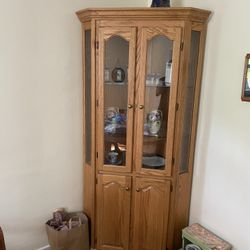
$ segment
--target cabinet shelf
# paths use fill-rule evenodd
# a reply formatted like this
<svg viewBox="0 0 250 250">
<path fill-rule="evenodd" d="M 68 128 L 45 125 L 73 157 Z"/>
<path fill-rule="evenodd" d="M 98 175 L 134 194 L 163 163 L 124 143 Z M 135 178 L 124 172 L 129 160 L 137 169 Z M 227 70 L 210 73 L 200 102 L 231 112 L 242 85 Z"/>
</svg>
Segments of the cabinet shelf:
<svg viewBox="0 0 250 250">
<path fill-rule="evenodd" d="M 159 85 L 149 84 L 144 85 L 147 87 L 153 87 L 158 88 L 156 87 L 165 88 L 169 88 L 172 86 L 170 85 Z"/>
<path fill-rule="evenodd" d="M 144 135 L 144 143 L 150 143 L 161 142 L 166 141 L 166 137 L 151 136 Z"/>
<path fill-rule="evenodd" d="M 112 143 L 113 142 L 118 142 L 124 144 L 126 143 L 126 134 L 122 133 L 124 134 L 120 134 L 116 133 L 118 134 L 105 133 L 105 141 L 108 142 Z"/>
<path fill-rule="evenodd" d="M 110 133 L 105 133 L 105 140 L 111 142 L 115 140 L 116 141 L 122 142 L 126 141 L 126 134 L 124 133 L 118 134 L 120 133 L 115 134 L 114 132 L 114 134 Z M 166 137 L 151 136 L 145 135 L 144 136 L 144 142 L 148 143 L 161 142 L 166 140 Z"/>
<path fill-rule="evenodd" d="M 126 82 L 104 82 L 105 85 L 110 85 L 123 86 L 127 86 L 128 83 Z"/>
</svg>

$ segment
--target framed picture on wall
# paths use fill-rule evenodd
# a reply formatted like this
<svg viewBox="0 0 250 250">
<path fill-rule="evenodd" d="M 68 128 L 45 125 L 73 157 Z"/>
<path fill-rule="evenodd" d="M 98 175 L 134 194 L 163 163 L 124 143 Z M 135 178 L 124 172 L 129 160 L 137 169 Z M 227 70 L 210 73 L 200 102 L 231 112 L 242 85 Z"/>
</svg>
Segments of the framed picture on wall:
<svg viewBox="0 0 250 250">
<path fill-rule="evenodd" d="M 242 101 L 246 101 L 250 102 L 250 54 L 247 54 L 245 58 L 245 63 L 243 79 L 242 88 L 242 98 L 241 96 Z"/>
</svg>

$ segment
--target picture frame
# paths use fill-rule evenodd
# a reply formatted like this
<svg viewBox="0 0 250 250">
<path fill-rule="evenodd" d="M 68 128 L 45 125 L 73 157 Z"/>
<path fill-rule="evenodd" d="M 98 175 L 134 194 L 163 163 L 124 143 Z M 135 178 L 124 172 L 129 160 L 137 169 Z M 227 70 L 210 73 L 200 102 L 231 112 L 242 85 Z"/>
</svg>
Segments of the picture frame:
<svg viewBox="0 0 250 250">
<path fill-rule="evenodd" d="M 242 101 L 249 102 L 250 102 L 250 54 L 247 54 L 245 58 L 244 72 L 243 75 L 242 89 L 242 93 L 241 97 Z"/>
<path fill-rule="evenodd" d="M 121 83 L 124 82 L 125 78 L 125 73 L 123 69 L 119 67 L 115 68 L 114 68 L 112 72 L 112 80 L 117 83 Z"/>
</svg>

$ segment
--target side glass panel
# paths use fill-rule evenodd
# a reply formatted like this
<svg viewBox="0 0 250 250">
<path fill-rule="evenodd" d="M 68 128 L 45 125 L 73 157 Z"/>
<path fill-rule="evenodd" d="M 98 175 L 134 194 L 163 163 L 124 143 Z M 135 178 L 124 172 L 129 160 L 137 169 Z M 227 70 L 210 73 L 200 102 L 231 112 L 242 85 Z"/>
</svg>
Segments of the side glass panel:
<svg viewBox="0 0 250 250">
<path fill-rule="evenodd" d="M 126 164 L 126 152 L 127 130 L 127 124 L 128 88 L 127 79 L 129 52 L 129 42 L 119 36 L 113 36 L 105 42 L 104 74 L 104 138 L 104 164 L 108 165 L 125 166 Z"/>
<path fill-rule="evenodd" d="M 85 137 L 85 160 L 87 164 L 91 165 L 91 30 L 86 30 L 85 33 Z"/>
<path fill-rule="evenodd" d="M 247 67 L 246 76 L 246 80 L 245 85 L 244 94 L 246 97 L 250 97 L 250 59 L 248 59 Z"/>
<path fill-rule="evenodd" d="M 173 41 L 162 35 L 157 35 L 148 41 L 147 54 L 147 69 L 145 87 L 144 128 L 143 146 L 142 167 L 144 168 L 158 170 L 164 170 L 166 166 L 166 156 L 167 132 L 169 101 L 172 71 L 172 61 Z"/>
<path fill-rule="evenodd" d="M 180 155 L 180 172 L 187 172 L 188 170 L 189 156 L 190 148 L 191 130 L 192 126 L 193 110 L 195 90 L 195 85 L 197 73 L 197 68 L 199 52 L 200 36 L 200 32 L 198 31 L 192 31 L 191 38 L 190 56 L 189 67 L 188 81 L 186 86 L 185 95 L 185 99 L 184 103 L 185 107 L 183 123 L 182 141 L 181 146 Z"/>
<path fill-rule="evenodd" d="M 250 54 L 247 54 L 245 58 L 245 64 L 243 78 L 242 94 L 241 99 L 242 97 L 242 101 L 250 101 Z"/>
</svg>

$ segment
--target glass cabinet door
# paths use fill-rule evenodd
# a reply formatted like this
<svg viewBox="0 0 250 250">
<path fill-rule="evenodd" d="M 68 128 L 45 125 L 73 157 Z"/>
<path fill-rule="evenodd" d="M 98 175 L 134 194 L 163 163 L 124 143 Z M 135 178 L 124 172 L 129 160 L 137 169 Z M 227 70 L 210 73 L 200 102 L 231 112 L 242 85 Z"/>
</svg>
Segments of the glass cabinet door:
<svg viewBox="0 0 250 250">
<path fill-rule="evenodd" d="M 140 78 L 143 82 L 139 83 L 139 92 L 144 94 L 139 94 L 138 103 L 137 125 L 139 138 L 137 142 L 137 148 L 138 156 L 136 169 L 140 172 L 156 174 L 160 175 L 164 174 L 171 175 L 173 138 L 175 114 L 175 105 L 178 75 L 180 44 L 180 30 L 171 28 L 155 29 L 151 28 L 142 29 L 141 43 L 142 51 L 145 51 L 145 56 L 141 58 L 141 65 L 145 65 Z"/>
<path fill-rule="evenodd" d="M 113 28 L 104 28 L 99 30 L 99 55 L 98 59 L 99 63 L 98 72 L 98 98 L 99 106 L 98 111 L 98 116 L 99 136 L 100 144 L 98 147 L 98 166 L 99 170 L 105 170 L 131 172 L 132 150 L 132 142 L 134 95 L 134 66 L 135 54 L 134 50 L 135 46 L 135 29 L 131 28 L 121 27 L 117 29 Z"/>
</svg>

